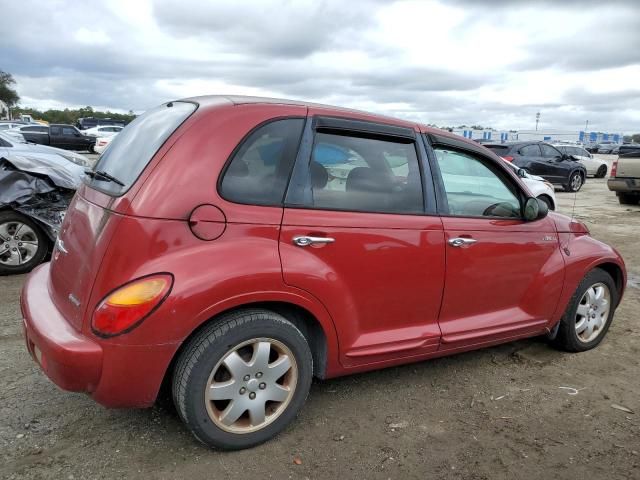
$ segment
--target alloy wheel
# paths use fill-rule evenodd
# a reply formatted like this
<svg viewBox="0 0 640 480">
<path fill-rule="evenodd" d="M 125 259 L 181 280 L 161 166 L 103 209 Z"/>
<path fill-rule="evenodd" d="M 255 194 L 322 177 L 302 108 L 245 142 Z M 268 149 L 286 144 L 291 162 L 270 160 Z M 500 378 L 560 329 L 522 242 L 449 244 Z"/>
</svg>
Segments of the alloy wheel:
<svg viewBox="0 0 640 480">
<path fill-rule="evenodd" d="M 17 221 L 8 221 L 0 224 L 0 264 L 11 266 L 18 266 L 23 265 L 31 261 L 36 254 L 39 246 L 38 238 L 35 231 L 27 224 Z"/>
<path fill-rule="evenodd" d="M 573 175 L 571 179 L 571 183 L 570 183 L 572 191 L 577 192 L 580 188 L 582 184 L 582 179 L 581 174 L 577 173 Z"/>
<path fill-rule="evenodd" d="M 594 340 L 603 332 L 607 322 L 611 308 L 611 292 L 606 284 L 600 282 L 589 287 L 583 295 L 578 305 L 575 320 L 575 329 L 579 342 L 588 343 Z"/>
<path fill-rule="evenodd" d="M 207 411 L 212 421 L 221 429 L 231 433 L 242 434 L 254 432 L 268 426 L 285 411 L 294 394 L 298 378 L 298 369 L 295 358 L 290 349 L 280 341 L 269 338 L 257 338 L 242 343 L 228 351 L 217 364 L 209 377 L 205 391 L 205 400 Z"/>
</svg>

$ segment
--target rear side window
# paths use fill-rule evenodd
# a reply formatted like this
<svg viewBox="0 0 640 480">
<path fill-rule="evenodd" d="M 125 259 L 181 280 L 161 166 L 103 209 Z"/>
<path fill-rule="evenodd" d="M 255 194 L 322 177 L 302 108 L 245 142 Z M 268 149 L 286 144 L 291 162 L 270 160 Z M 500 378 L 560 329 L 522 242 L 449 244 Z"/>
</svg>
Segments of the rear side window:
<svg viewBox="0 0 640 480">
<path fill-rule="evenodd" d="M 532 144 L 534 145 L 528 145 L 524 147 L 522 147 L 519 151 L 520 155 L 527 156 L 533 156 L 537 157 L 541 156 L 540 147 L 536 144 Z"/>
<path fill-rule="evenodd" d="M 104 172 L 116 178 L 122 185 L 114 181 L 108 181 L 103 177 L 97 176 L 90 180 L 90 185 L 110 194 L 119 195 L 127 191 L 142 172 L 154 155 L 169 137 L 196 109 L 196 104 L 185 102 L 171 102 L 149 110 L 137 118 L 111 142 L 109 148 L 103 153 L 95 167 L 95 172 Z"/>
<path fill-rule="evenodd" d="M 50 127 L 50 134 L 53 135 L 61 135 L 62 133 L 62 128 L 57 126 L 54 126 Z"/>
<path fill-rule="evenodd" d="M 63 127 L 63 134 L 66 135 L 75 135 L 76 131 L 76 130 L 70 127 Z"/>
<path fill-rule="evenodd" d="M 270 122 L 259 127 L 248 136 L 234 155 L 224 173 L 220 186 L 220 193 L 223 198 L 238 203 L 271 206 L 282 206 L 285 191 L 297 152 L 304 125 L 304 119 L 296 118 L 289 118 Z"/>
<path fill-rule="evenodd" d="M 382 213 L 416 214 L 424 211 L 423 195 L 420 171 L 414 143 L 400 143 L 388 140 L 322 133 L 317 133 L 315 139 L 309 170 L 312 196 L 312 208 Z"/>
</svg>

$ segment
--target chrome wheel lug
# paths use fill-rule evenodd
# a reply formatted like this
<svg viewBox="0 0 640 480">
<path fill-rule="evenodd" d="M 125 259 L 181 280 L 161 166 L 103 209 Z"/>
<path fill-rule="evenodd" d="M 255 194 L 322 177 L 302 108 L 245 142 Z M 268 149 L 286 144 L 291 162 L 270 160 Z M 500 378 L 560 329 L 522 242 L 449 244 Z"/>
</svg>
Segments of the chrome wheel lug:
<svg viewBox="0 0 640 480">
<path fill-rule="evenodd" d="M 263 372 L 257 372 L 256 374 L 256 378 L 261 378 L 263 374 L 261 373 Z"/>
<path fill-rule="evenodd" d="M 20 248 L 22 246 L 22 242 L 19 242 L 18 245 Z"/>
<path fill-rule="evenodd" d="M 266 383 L 262 382 L 264 383 L 260 383 L 259 387 L 262 391 L 263 390 L 266 388 Z"/>
<path fill-rule="evenodd" d="M 252 391 L 249 395 L 249 398 L 253 400 L 254 399 L 256 398 L 256 394 L 253 392 Z"/>
<path fill-rule="evenodd" d="M 239 392 L 242 396 L 246 391 L 246 388 L 244 387 L 242 387 Z"/>
<path fill-rule="evenodd" d="M 249 381 L 250 377 L 250 375 L 246 374 L 248 375 L 245 375 L 243 379 L 245 380 L 243 381 Z"/>
</svg>

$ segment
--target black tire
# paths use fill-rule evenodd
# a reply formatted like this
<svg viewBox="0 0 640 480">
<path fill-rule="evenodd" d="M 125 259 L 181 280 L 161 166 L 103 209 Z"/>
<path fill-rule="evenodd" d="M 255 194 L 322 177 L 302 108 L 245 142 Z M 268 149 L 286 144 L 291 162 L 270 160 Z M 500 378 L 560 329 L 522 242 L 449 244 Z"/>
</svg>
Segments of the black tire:
<svg viewBox="0 0 640 480">
<path fill-rule="evenodd" d="M 14 222 L 19 222 L 30 227 L 36 236 L 38 244 L 37 250 L 30 260 L 20 265 L 8 265 L 2 262 L 3 255 L 0 253 L 0 276 L 16 274 L 21 274 L 29 272 L 38 265 L 43 262 L 48 252 L 50 244 L 50 240 L 39 225 L 32 219 L 20 213 L 13 210 L 0 211 L 0 232 L 2 232 L 3 225 L 11 224 Z M 0 238 L 0 251 L 3 251 L 3 247 L 7 244 Z"/>
<path fill-rule="evenodd" d="M 640 199 L 640 196 L 631 194 L 622 193 L 618 193 L 618 199 L 620 204 L 625 205 L 633 205 L 637 204 Z"/>
<path fill-rule="evenodd" d="M 619 293 L 616 288 L 615 283 L 611 276 L 605 271 L 596 267 L 586 275 L 578 286 L 570 300 L 560 323 L 556 337 L 551 341 L 552 345 L 561 350 L 572 352 L 580 352 L 589 350 L 597 346 L 604 338 L 611 324 L 619 298 Z M 602 329 L 600 334 L 588 343 L 580 340 L 576 332 L 575 323 L 577 311 L 580 301 L 588 288 L 598 283 L 604 283 L 609 289 L 611 297 L 611 305 L 608 316 Z"/>
<path fill-rule="evenodd" d="M 550 211 L 551 211 L 555 210 L 555 206 L 552 199 L 547 195 L 541 195 L 537 197 L 537 198 L 545 203 Z"/>
<path fill-rule="evenodd" d="M 312 381 L 313 369 L 312 355 L 305 337 L 296 326 L 280 315 L 270 311 L 261 309 L 245 309 L 223 315 L 205 327 L 190 340 L 179 357 L 173 376 L 172 389 L 174 402 L 179 415 L 189 429 L 198 440 L 209 447 L 230 450 L 248 448 L 262 443 L 274 437 L 289 425 L 295 418 L 305 401 Z M 290 350 L 295 358 L 298 374 L 295 389 L 288 404 L 279 416 L 259 430 L 248 433 L 234 433 L 226 431 L 216 425 L 209 415 L 204 395 L 212 371 L 228 352 L 244 342 L 259 338 L 269 338 L 281 342 Z"/>
<path fill-rule="evenodd" d="M 578 192 L 584 184 L 584 177 L 580 171 L 575 171 L 570 174 L 568 179 L 568 183 L 562 186 L 564 190 L 570 192 Z M 576 181 L 576 177 L 579 177 L 579 182 Z M 577 187 L 573 184 L 575 180 Z"/>
<path fill-rule="evenodd" d="M 597 178 L 603 178 L 606 176 L 607 172 L 607 166 L 605 165 L 601 165 L 598 169 L 595 176 Z"/>
</svg>

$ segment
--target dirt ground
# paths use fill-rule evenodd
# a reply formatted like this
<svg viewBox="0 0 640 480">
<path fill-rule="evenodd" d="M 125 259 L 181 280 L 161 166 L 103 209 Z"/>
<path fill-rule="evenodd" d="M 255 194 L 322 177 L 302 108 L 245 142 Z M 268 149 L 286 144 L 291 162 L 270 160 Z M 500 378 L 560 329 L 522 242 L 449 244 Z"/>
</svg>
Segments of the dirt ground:
<svg viewBox="0 0 640 480">
<path fill-rule="evenodd" d="M 158 407 L 146 410 L 106 410 L 84 395 L 63 392 L 48 381 L 28 355 L 21 336 L 18 297 L 24 277 L 0 277 L 0 477 L 37 479 L 134 478 L 148 479 L 195 478 L 391 478 L 512 479 L 516 478 L 611 479 L 640 479 L 640 330 L 638 313 L 640 306 L 640 206 L 620 206 L 603 179 L 590 179 L 575 200 L 575 216 L 587 222 L 594 236 L 619 248 L 626 261 L 630 277 L 628 289 L 605 341 L 597 349 L 578 355 L 554 351 L 538 338 L 442 359 L 316 383 L 298 420 L 276 439 L 251 450 L 232 453 L 209 451 L 194 440 L 170 409 Z M 561 212 L 571 214 L 575 195 L 557 192 Z"/>
</svg>

